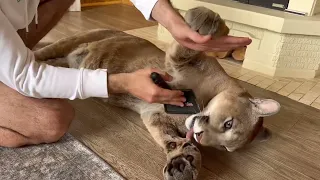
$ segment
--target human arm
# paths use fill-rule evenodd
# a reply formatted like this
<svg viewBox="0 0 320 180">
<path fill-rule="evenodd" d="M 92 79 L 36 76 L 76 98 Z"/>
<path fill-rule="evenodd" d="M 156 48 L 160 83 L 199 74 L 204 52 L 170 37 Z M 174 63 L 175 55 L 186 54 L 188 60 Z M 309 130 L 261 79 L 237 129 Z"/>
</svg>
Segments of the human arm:
<svg viewBox="0 0 320 180">
<path fill-rule="evenodd" d="M 0 81 L 13 89 L 26 96 L 37 98 L 63 98 L 74 99 L 78 98 L 83 99 L 90 97 L 108 97 L 107 82 L 107 75 L 105 70 L 96 70 L 60 68 L 36 62 L 32 51 L 27 48 L 17 34 L 15 29 L 0 9 Z"/>
<path fill-rule="evenodd" d="M 180 91 L 171 91 L 159 88 L 151 81 L 150 77 L 151 71 L 160 71 L 147 69 L 141 70 L 131 73 L 111 74 L 109 80 L 106 70 L 100 69 L 95 70 L 83 69 L 76 69 L 55 67 L 42 63 L 36 62 L 33 52 L 26 47 L 8 20 L 0 9 L 0 81 L 13 89 L 26 96 L 37 98 L 52 98 L 83 99 L 91 97 L 108 97 L 109 93 L 129 93 L 141 99 L 151 103 L 163 103 L 181 105 L 184 100 Z M 166 80 L 170 80 L 170 76 L 163 76 Z"/>
</svg>

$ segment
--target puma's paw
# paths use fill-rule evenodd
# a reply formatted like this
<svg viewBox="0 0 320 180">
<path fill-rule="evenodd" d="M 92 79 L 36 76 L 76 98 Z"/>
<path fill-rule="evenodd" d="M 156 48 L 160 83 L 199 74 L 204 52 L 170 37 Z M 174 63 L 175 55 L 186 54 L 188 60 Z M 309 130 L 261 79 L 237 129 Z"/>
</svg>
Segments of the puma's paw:
<svg viewBox="0 0 320 180">
<path fill-rule="evenodd" d="M 209 9 L 204 7 L 197 7 L 188 10 L 185 15 L 185 20 L 193 30 L 197 31 L 199 34 L 204 35 L 208 35 L 208 34 L 216 36 L 216 37 L 226 35 L 229 33 L 229 29 L 226 25 L 224 21 L 220 16 L 218 13 L 216 13 Z"/>
<path fill-rule="evenodd" d="M 198 170 L 194 167 L 193 166 L 191 161 L 193 160 L 193 156 L 190 156 L 190 155 L 186 157 L 184 156 L 179 156 L 171 160 L 171 162 L 167 164 L 167 165 L 164 170 L 165 179 L 168 180 L 195 180 L 198 174 Z"/>
<path fill-rule="evenodd" d="M 165 180 L 196 180 L 200 169 L 201 167 L 201 156 L 200 152 L 197 147 L 193 145 L 189 142 L 186 142 L 181 148 L 168 154 L 168 162 L 164 169 L 164 176 Z"/>
</svg>

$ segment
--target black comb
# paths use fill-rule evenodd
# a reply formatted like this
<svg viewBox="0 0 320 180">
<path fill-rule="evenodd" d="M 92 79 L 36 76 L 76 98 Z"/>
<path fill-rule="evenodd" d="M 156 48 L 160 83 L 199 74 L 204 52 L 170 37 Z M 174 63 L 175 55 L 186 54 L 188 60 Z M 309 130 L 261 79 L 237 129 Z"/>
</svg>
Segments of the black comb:
<svg viewBox="0 0 320 180">
<path fill-rule="evenodd" d="M 196 97 L 194 93 L 191 89 L 181 89 L 182 92 L 184 92 L 184 95 L 186 99 L 186 102 L 184 103 L 184 107 L 176 106 L 174 105 L 164 104 L 165 110 L 166 113 L 171 114 L 195 114 L 200 112 L 200 109 L 198 104 L 196 101 Z M 155 84 L 162 88 L 172 90 L 172 89 L 163 79 L 159 73 L 154 72 L 152 73 L 151 74 L 151 78 Z"/>
</svg>

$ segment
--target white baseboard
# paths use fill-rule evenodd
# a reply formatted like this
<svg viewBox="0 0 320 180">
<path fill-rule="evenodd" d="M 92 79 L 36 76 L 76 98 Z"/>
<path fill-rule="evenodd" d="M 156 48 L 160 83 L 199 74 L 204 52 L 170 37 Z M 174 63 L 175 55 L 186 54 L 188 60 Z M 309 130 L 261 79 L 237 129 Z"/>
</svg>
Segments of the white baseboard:
<svg viewBox="0 0 320 180">
<path fill-rule="evenodd" d="M 78 12 L 76 11 L 81 11 L 81 0 L 75 0 L 75 2 L 70 6 L 69 11 Z"/>
</svg>

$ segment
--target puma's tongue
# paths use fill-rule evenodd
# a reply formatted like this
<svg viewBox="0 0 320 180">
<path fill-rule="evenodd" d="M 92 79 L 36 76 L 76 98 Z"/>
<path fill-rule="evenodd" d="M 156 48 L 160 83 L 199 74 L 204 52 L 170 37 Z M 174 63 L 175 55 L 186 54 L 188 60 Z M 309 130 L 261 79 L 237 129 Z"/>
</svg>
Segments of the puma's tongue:
<svg viewBox="0 0 320 180">
<path fill-rule="evenodd" d="M 187 132 L 186 137 L 187 139 L 191 140 L 193 138 L 193 134 L 194 134 L 193 128 L 192 128 Z"/>
</svg>

